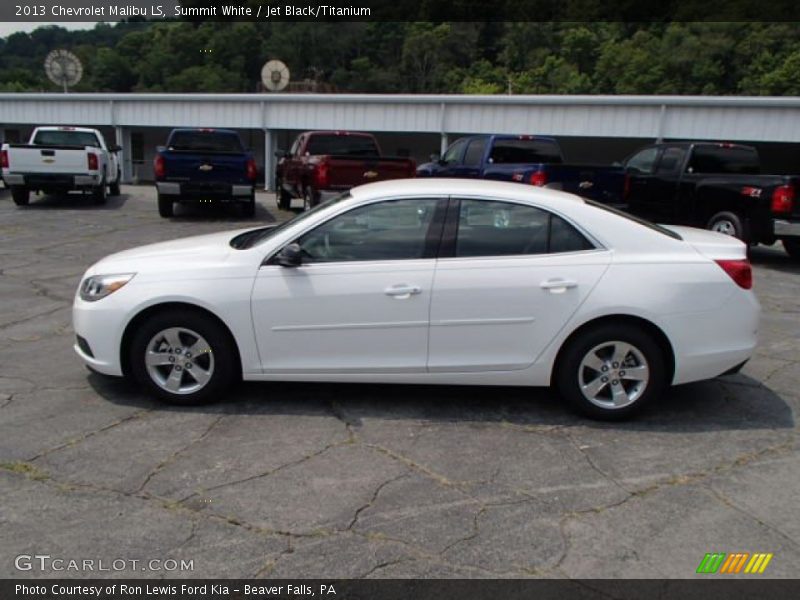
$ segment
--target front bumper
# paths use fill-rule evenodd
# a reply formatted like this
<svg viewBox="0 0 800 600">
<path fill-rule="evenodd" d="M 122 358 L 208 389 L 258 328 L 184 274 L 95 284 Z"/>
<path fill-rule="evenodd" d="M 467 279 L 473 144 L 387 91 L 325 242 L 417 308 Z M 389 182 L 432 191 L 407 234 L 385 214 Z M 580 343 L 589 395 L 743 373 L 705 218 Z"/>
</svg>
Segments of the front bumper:
<svg viewBox="0 0 800 600">
<path fill-rule="evenodd" d="M 774 220 L 774 233 L 777 238 L 794 237 L 800 237 L 800 221 L 791 221 L 779 219 Z"/>
<path fill-rule="evenodd" d="M 73 306 L 73 328 L 77 337 L 74 346 L 74 350 L 83 361 L 95 371 L 108 375 L 121 376 L 123 372 L 120 358 L 121 338 L 125 323 L 125 312 L 121 310 L 112 297 L 108 297 L 96 302 L 86 302 L 76 296 Z"/>
</svg>

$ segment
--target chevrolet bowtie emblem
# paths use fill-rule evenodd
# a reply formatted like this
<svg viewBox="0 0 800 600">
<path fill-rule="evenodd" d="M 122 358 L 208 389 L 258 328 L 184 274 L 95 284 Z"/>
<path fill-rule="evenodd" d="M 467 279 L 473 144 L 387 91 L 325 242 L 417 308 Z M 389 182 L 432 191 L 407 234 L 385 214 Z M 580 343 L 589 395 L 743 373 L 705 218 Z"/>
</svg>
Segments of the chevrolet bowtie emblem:
<svg viewBox="0 0 800 600">
<path fill-rule="evenodd" d="M 213 169 L 213 166 L 208 164 L 204 164 L 199 167 L 199 170 L 204 171 L 209 171 Z"/>
<path fill-rule="evenodd" d="M 378 173 L 375 171 L 371 171 L 371 170 L 363 173 L 363 177 L 366 178 L 374 178 L 378 176 Z"/>
</svg>

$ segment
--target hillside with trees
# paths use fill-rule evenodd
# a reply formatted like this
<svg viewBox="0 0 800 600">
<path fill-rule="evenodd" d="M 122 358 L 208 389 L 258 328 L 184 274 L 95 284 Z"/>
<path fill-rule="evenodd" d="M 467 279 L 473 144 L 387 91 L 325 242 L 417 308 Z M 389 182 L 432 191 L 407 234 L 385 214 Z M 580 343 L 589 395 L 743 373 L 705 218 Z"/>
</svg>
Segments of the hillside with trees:
<svg viewBox="0 0 800 600">
<path fill-rule="evenodd" d="M 558 94 L 637 94 L 800 95 L 800 23 L 612 23 L 470 22 L 349 23 L 277 22 L 255 23 L 133 22 L 97 25 L 93 30 L 69 31 L 59 27 L 44 27 L 29 33 L 16 33 L 0 41 L 0 92 L 59 91 L 45 76 L 42 63 L 50 49 L 69 48 L 84 61 L 84 77 L 73 92 L 257 92 L 261 65 L 269 58 L 279 58 L 288 64 L 294 80 L 308 80 L 340 92 L 373 93 Z"/>
</svg>

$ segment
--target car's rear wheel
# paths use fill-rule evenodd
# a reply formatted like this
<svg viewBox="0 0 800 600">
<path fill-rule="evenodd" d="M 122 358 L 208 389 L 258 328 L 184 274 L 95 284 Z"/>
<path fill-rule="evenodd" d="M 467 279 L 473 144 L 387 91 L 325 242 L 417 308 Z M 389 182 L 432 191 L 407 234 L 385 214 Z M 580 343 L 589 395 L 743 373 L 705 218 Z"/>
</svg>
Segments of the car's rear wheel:
<svg viewBox="0 0 800 600">
<path fill-rule="evenodd" d="M 319 202 L 317 194 L 315 194 L 311 188 L 304 188 L 303 193 L 303 210 L 306 211 L 316 206 Z"/>
<path fill-rule="evenodd" d="M 241 203 L 241 209 L 242 215 L 246 218 L 251 218 L 255 216 L 255 210 L 256 206 L 255 201 L 255 196 L 253 193 L 245 202 Z"/>
<path fill-rule="evenodd" d="M 172 197 L 159 193 L 158 196 L 158 205 L 159 215 L 164 218 L 171 218 L 174 214 L 174 202 Z"/>
<path fill-rule="evenodd" d="M 562 352 L 556 368 L 555 381 L 560 393 L 575 410 L 591 418 L 603 420 L 619 420 L 629 417 L 660 396 L 666 385 L 666 359 L 663 351 L 650 335 L 638 328 L 624 324 L 606 324 L 585 331 L 569 342 Z"/>
<path fill-rule="evenodd" d="M 781 241 L 788 255 L 795 260 L 800 260 L 800 238 L 785 238 Z"/>
<path fill-rule="evenodd" d="M 105 181 L 102 181 L 100 185 L 96 187 L 92 190 L 92 199 L 95 204 L 101 205 L 106 203 L 108 195 L 107 192 L 107 186 Z"/>
<path fill-rule="evenodd" d="M 289 210 L 291 207 L 291 195 L 284 190 L 282 184 L 281 180 L 276 180 L 276 195 L 277 205 L 280 210 Z"/>
<path fill-rule="evenodd" d="M 109 195 L 114 196 L 118 196 L 121 194 L 120 183 L 121 174 L 118 169 L 115 182 L 110 185 Z"/>
<path fill-rule="evenodd" d="M 172 310 L 156 314 L 140 327 L 133 338 L 130 348 L 130 363 L 133 375 L 150 393 L 167 402 L 182 405 L 203 404 L 219 400 L 233 380 L 235 371 L 235 349 L 228 333 L 215 321 L 199 313 Z"/>
<path fill-rule="evenodd" d="M 30 196 L 30 192 L 27 188 L 18 186 L 12 186 L 11 191 L 13 202 L 18 206 L 26 206 L 29 204 Z"/>
<path fill-rule="evenodd" d="M 735 237 L 741 240 L 745 240 L 746 234 L 742 219 L 735 213 L 727 211 L 723 211 L 715 214 L 710 218 L 707 225 L 707 229 Z"/>
</svg>

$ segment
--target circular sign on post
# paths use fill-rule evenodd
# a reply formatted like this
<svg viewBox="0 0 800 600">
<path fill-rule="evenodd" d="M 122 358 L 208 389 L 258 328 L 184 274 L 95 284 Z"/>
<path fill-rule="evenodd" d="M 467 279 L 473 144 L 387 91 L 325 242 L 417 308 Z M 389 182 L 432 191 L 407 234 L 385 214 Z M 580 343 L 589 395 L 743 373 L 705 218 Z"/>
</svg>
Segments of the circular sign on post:
<svg viewBox="0 0 800 600">
<path fill-rule="evenodd" d="M 52 82 L 63 87 L 65 93 L 68 91 L 68 87 L 77 84 L 82 78 L 83 70 L 81 62 L 77 56 L 65 49 L 58 49 L 50 52 L 47 56 L 44 63 L 45 70 L 48 77 Z"/>
</svg>

